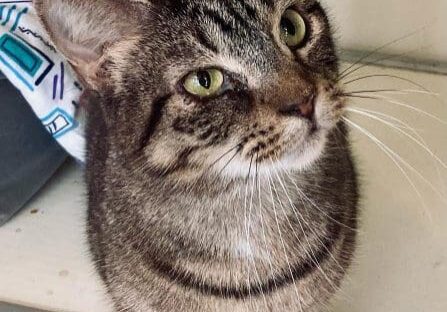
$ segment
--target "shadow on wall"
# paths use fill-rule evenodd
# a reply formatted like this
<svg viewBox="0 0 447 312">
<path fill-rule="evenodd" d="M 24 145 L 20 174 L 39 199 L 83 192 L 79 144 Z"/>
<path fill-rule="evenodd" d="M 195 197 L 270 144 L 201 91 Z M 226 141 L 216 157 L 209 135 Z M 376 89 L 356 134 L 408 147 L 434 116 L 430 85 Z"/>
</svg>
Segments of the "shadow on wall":
<svg viewBox="0 0 447 312">
<path fill-rule="evenodd" d="M 44 312 L 44 311 L 27 308 L 16 306 L 11 305 L 3 303 L 0 303 L 0 312 Z"/>
<path fill-rule="evenodd" d="M 428 61 L 433 60 L 447 64 L 447 29 L 446 25 L 447 15 L 447 0 L 380 0 L 370 1 L 348 0 L 321 0 L 327 7 L 342 48 L 353 50 L 371 50 L 391 41 L 413 33 L 409 38 L 393 45 L 383 51 L 384 53 L 403 54 L 408 57 Z"/>
</svg>

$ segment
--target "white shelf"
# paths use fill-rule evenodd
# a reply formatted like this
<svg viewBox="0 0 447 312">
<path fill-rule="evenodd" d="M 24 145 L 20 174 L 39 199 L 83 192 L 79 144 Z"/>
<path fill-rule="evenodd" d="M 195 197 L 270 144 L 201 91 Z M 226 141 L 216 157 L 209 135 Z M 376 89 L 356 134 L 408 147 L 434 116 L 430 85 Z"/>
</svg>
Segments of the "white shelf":
<svg viewBox="0 0 447 312">
<path fill-rule="evenodd" d="M 426 204 L 426 211 L 415 191 L 392 161 L 371 142 L 355 131 L 353 140 L 363 182 L 362 223 L 359 248 L 356 263 L 336 305 L 336 311 L 351 312 L 401 312 L 447 312 L 447 205 L 413 173 L 409 172 Z M 110 311 L 102 285 L 94 271 L 85 238 L 85 191 L 82 180 L 82 170 L 74 164 L 68 164 L 41 193 L 18 217 L 0 229 L 0 300 L 53 311 L 94 312 Z M 426 177 L 440 193 L 447 194 L 447 170 L 434 166 L 434 160 L 407 138 L 379 123 L 362 118 L 356 118 L 352 113 L 352 119 L 375 133 Z M 371 109 L 384 111 L 405 120 L 421 132 L 428 145 L 443 159 L 447 161 L 447 126 L 441 124 L 405 108 L 390 104 L 386 105 L 372 102 L 362 102 L 357 105 Z M 441 94 L 443 99 L 447 99 L 447 77 L 391 70 L 385 72 L 414 80 Z M 447 121 L 447 105 L 429 96 L 415 95 L 405 100 Z M 382 78 L 382 83 L 365 82 L 351 87 L 359 90 L 379 87 L 413 89 L 411 85 Z M 383 73 L 385 69 L 369 69 L 367 73 Z"/>
<path fill-rule="evenodd" d="M 101 284 L 93 268 L 93 264 L 89 255 L 85 232 L 85 217 L 86 213 L 85 192 L 81 168 L 73 163 L 64 166 L 54 178 L 30 204 L 11 222 L 0 228 L 0 301 L 6 302 L 53 311 L 93 311 L 97 312 L 108 311 Z"/>
</svg>

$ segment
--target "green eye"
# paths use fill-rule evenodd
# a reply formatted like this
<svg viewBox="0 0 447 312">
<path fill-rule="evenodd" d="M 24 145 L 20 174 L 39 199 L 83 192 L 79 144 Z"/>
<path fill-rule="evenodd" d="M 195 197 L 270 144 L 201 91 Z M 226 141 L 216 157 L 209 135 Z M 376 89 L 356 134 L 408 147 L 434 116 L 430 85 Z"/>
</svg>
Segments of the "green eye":
<svg viewBox="0 0 447 312">
<path fill-rule="evenodd" d="M 306 24 L 304 20 L 300 14 L 296 11 L 292 9 L 287 9 L 284 13 L 281 19 L 280 26 L 280 33 L 281 39 L 287 46 L 291 48 L 295 48 L 302 44 L 306 36 Z"/>
<path fill-rule="evenodd" d="M 217 94 L 221 90 L 224 80 L 223 74 L 220 70 L 216 69 L 210 69 L 206 70 L 203 70 L 191 73 L 186 78 L 184 82 L 184 87 L 189 94 L 195 95 L 201 97 L 209 97 Z"/>
</svg>

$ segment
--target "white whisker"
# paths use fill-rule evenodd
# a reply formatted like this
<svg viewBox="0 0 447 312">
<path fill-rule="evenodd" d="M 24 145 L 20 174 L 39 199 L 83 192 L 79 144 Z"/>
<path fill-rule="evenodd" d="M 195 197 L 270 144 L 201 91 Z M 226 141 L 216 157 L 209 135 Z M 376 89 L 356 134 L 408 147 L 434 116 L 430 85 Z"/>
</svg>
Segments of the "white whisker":
<svg viewBox="0 0 447 312">
<path fill-rule="evenodd" d="M 347 118 L 343 117 L 344 121 L 348 123 L 372 140 L 375 144 L 379 146 L 382 151 L 392 160 L 403 174 L 413 188 L 416 193 L 420 199 L 430 220 L 432 219 L 431 214 L 428 209 L 423 197 L 413 181 L 411 179 L 408 174 L 401 165 L 401 163 L 410 170 L 414 172 L 418 176 L 426 183 L 444 200 L 443 197 L 435 187 L 421 174 L 412 166 L 409 163 L 402 159 L 402 157 L 392 150 L 369 131 L 363 128 Z"/>
<path fill-rule="evenodd" d="M 248 178 L 246 182 L 245 192 L 244 199 L 244 225 L 246 234 L 246 238 L 247 242 L 249 241 L 248 222 L 248 217 L 247 212 L 248 214 L 247 207 L 248 196 L 249 180 L 251 172 L 251 164 L 248 175 Z M 247 285 L 247 287 L 249 294 L 249 299 L 251 299 L 251 287 L 250 289 L 251 281 L 250 277 L 251 275 L 251 267 L 252 266 L 248 265 Z M 253 160 L 253 156 L 251 160 L 252 162 Z"/>
<path fill-rule="evenodd" d="M 441 95 L 438 93 L 436 93 L 428 91 L 423 90 L 407 89 L 379 89 L 375 90 L 373 89 L 371 90 L 355 90 L 351 91 L 347 89 L 346 94 L 351 95 L 355 94 L 374 93 L 384 93 L 398 95 L 417 94 L 428 95 L 436 97 L 438 97 Z"/>
<path fill-rule="evenodd" d="M 382 117 L 387 119 L 391 121 L 397 122 L 397 124 L 393 124 L 397 127 L 411 131 L 419 140 L 425 144 L 426 144 L 423 138 L 419 133 L 417 130 L 421 130 L 413 127 L 407 123 L 391 115 L 381 112 L 373 110 L 362 108 L 356 107 L 355 109 L 359 111 L 370 113 L 370 114 Z M 350 107 L 346 109 L 349 111 L 353 108 Z"/>
<path fill-rule="evenodd" d="M 247 237 L 247 241 L 249 252 L 249 258 L 251 258 L 252 263 L 257 281 L 258 282 L 258 286 L 261 292 L 266 308 L 268 309 L 268 305 L 267 300 L 265 295 L 262 291 L 262 283 L 259 272 L 256 266 L 256 263 L 254 258 L 254 254 L 250 239 L 250 232 L 252 220 L 252 214 L 254 203 L 253 201 L 255 193 L 255 185 L 256 181 L 258 178 L 257 165 L 258 159 L 255 160 L 256 166 L 256 171 L 254 176 L 253 174 L 253 181 L 251 189 L 250 203 L 249 208 L 248 222 Z"/>
<path fill-rule="evenodd" d="M 262 212 L 263 206 L 262 207 L 261 188 L 261 183 L 259 178 L 257 179 L 258 183 L 258 196 L 260 213 L 261 227 L 262 234 L 264 242 L 266 253 L 267 251 L 267 257 L 270 269 L 271 275 L 275 277 L 275 272 L 272 261 L 271 256 L 271 254 L 268 247 L 266 235 L 265 224 Z M 276 291 L 278 291 L 278 287 L 276 283 L 276 281 L 274 281 Z"/>
<path fill-rule="evenodd" d="M 371 74 L 369 75 L 360 76 L 354 77 L 348 81 L 343 83 L 344 85 L 348 85 L 350 84 L 368 79 L 375 78 L 390 78 L 401 81 L 406 82 L 414 86 L 419 88 L 424 91 L 431 93 L 433 93 L 431 91 L 421 84 L 418 83 L 406 78 L 391 74 Z"/>
<path fill-rule="evenodd" d="M 401 133 L 407 137 L 414 142 L 423 149 L 435 159 L 443 168 L 447 169 L 447 165 L 429 148 L 416 138 L 406 132 L 395 125 L 391 123 L 373 115 L 367 112 L 363 112 L 363 111 L 351 108 L 348 108 L 347 110 L 370 118 L 374 120 L 378 121 L 394 129 L 400 133 Z"/>
<path fill-rule="evenodd" d="M 267 172 L 268 176 L 267 176 L 271 197 L 276 223 L 284 253 L 288 267 L 289 272 L 292 279 L 299 304 L 299 306 L 300 312 L 303 312 L 303 309 L 301 301 L 301 297 L 299 293 L 293 273 L 292 269 L 287 253 L 279 222 L 278 215 L 276 208 L 276 206 L 272 187 L 274 188 L 280 205 L 282 205 L 277 192 L 269 169 L 267 169 Z"/>
<path fill-rule="evenodd" d="M 413 36 L 421 31 L 421 29 L 418 30 L 413 32 L 399 38 L 386 43 L 373 50 L 369 52 L 368 52 L 358 60 L 340 73 L 340 77 L 339 80 L 342 80 L 349 76 L 353 73 L 368 65 L 368 63 L 366 64 L 361 65 L 356 68 L 355 67 L 363 61 L 367 60 L 367 59 L 376 54 L 382 50 L 386 48 L 402 41 L 408 38 Z M 393 56 L 387 56 L 386 58 L 382 59 L 376 60 L 376 62 L 379 61 L 393 58 L 397 57 L 402 55 L 391 55 Z M 402 56 L 411 52 L 413 51 L 410 51 L 408 52 L 403 53 Z"/>
<path fill-rule="evenodd" d="M 332 287 L 334 291 L 338 291 L 339 287 L 335 286 L 332 281 L 327 275 L 322 268 L 320 264 L 317 260 L 313 249 L 307 236 L 303 226 L 301 220 L 307 225 L 316 237 L 319 236 L 313 231 L 312 226 L 309 226 L 305 219 L 291 199 L 288 193 L 285 185 L 277 171 L 275 169 L 275 174 L 280 184 L 288 199 L 299 225 L 308 246 L 311 253 L 304 249 L 304 250 L 307 255 L 317 267 L 319 271 L 323 274 L 324 277 Z M 298 240 L 299 244 L 303 247 L 301 241 L 299 237 L 296 233 L 288 217 L 284 207 L 282 207 L 283 212 L 286 219 L 294 235 Z"/>
<path fill-rule="evenodd" d="M 366 99 L 373 100 L 382 100 L 391 104 L 407 108 L 407 109 L 412 110 L 428 117 L 437 121 L 442 124 L 447 125 L 447 122 L 434 115 L 423 110 L 408 104 L 401 102 L 397 100 L 396 99 L 378 95 L 354 95 L 349 97 Z"/>
<path fill-rule="evenodd" d="M 307 196 L 298 186 L 287 170 L 286 170 L 281 162 L 279 162 L 283 172 L 284 172 L 294 186 L 299 195 L 312 205 L 312 206 L 317 208 L 317 210 L 321 211 L 321 210 L 316 203 Z M 332 253 L 324 244 L 309 224 L 303 219 L 303 220 L 316 237 L 319 242 L 325 249 L 329 254 L 332 259 L 343 272 L 346 270 L 340 265 L 338 261 Z M 307 206 L 303 203 L 303 207 L 307 210 Z"/>
</svg>

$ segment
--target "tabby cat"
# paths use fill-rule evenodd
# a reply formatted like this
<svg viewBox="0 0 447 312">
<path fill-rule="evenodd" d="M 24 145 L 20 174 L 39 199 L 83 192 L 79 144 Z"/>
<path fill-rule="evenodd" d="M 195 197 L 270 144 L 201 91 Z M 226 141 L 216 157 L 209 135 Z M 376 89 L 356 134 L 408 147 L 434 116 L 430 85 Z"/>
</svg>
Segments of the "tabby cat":
<svg viewBox="0 0 447 312">
<path fill-rule="evenodd" d="M 89 203 L 88 234 L 98 270 L 118 311 L 158 312 L 321 311 L 336 292 L 350 264 L 355 246 L 358 193 L 356 174 L 351 155 L 348 132 L 342 121 L 346 104 L 338 79 L 338 62 L 328 19 L 319 3 L 313 0 L 37 0 L 35 4 L 43 23 L 60 51 L 65 55 L 87 88 L 88 137 L 87 178 Z"/>
</svg>

